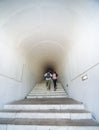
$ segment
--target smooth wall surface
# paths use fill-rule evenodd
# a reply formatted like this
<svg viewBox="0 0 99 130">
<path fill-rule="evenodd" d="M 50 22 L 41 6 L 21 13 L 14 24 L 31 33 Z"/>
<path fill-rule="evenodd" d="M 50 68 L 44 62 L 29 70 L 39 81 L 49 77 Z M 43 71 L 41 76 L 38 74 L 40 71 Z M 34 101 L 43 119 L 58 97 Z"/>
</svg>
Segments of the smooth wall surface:
<svg viewBox="0 0 99 130">
<path fill-rule="evenodd" d="M 88 110 L 90 110 L 95 118 L 99 121 L 99 111 L 98 113 L 99 107 L 99 101 L 98 103 L 99 96 L 98 91 L 99 93 L 99 35 L 98 37 L 99 31 L 99 16 L 98 18 L 99 12 L 99 7 L 98 9 L 95 5 L 94 8 L 91 8 L 90 12 L 89 12 L 85 14 L 89 16 L 87 17 L 82 17 L 80 14 L 78 18 L 79 19 L 78 23 L 75 28 L 74 27 L 75 33 L 72 42 L 73 42 L 72 46 L 68 52 L 68 54 L 66 60 L 67 65 L 66 77 L 65 79 L 66 83 L 64 81 L 64 86 L 67 88 L 68 92 L 70 95 L 70 97 L 72 97 L 84 103 Z M 86 80 L 82 80 L 83 76 L 87 76 L 87 78 Z"/>
<path fill-rule="evenodd" d="M 25 98 L 25 97 L 33 87 L 35 84 L 36 83 L 35 76 L 31 70 L 28 62 L 26 62 L 25 58 L 20 55 L 18 50 L 16 50 L 13 48 L 9 46 L 4 44 L 0 44 L 0 108 L 2 108 L 4 104 L 11 102 L 16 100 Z"/>
</svg>

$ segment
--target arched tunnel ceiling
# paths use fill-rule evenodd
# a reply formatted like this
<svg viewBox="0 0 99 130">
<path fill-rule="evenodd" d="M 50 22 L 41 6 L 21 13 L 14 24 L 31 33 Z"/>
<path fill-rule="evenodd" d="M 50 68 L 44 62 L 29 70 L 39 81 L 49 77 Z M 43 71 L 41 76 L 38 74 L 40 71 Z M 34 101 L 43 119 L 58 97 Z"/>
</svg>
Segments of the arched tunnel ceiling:
<svg viewBox="0 0 99 130">
<path fill-rule="evenodd" d="M 85 1 L 71 0 L 54 0 L 56 1 L 50 0 L 25 0 L 19 0 L 15 1 L 11 0 L 7 1 L 8 0 L 1 0 L 0 3 L 0 23 L 1 31 L 2 31 L 10 37 L 11 37 L 14 42 L 14 44 L 17 44 L 17 46 L 21 45 L 22 42 L 23 44 L 24 39 L 32 40 L 32 44 L 30 45 L 38 44 L 37 41 L 37 40 L 41 41 L 46 40 L 59 41 L 61 45 L 65 46 L 70 43 L 66 42 L 71 39 L 70 34 L 72 34 L 74 25 L 77 20 L 79 20 L 79 15 L 81 15 L 81 17 L 88 17 L 83 15 L 89 12 L 87 10 L 89 3 L 90 0 Z M 95 0 L 91 0 L 91 2 L 93 1 Z"/>
<path fill-rule="evenodd" d="M 64 6 L 65 1 L 64 0 L 60 1 L 56 1 L 42 0 L 44 1 L 36 0 L 32 0 L 34 1 L 29 0 L 28 2 L 26 1 L 23 2 L 22 0 L 20 1 L 14 2 L 10 0 L 9 2 L 5 0 L 3 1 L 5 2 L 1 2 L 4 13 L 7 17 L 7 18 L 3 16 L 5 19 L 4 23 L 2 23 L 2 29 L 5 34 L 9 37 L 10 40 L 10 37 L 12 41 L 13 42 L 9 41 L 18 48 L 22 48 L 21 49 L 30 59 L 31 61 L 33 58 L 33 63 L 36 62 L 41 65 L 43 66 L 44 63 L 56 64 L 61 63 L 62 60 L 64 56 L 66 50 L 65 48 L 67 44 L 68 41 L 67 36 L 68 35 L 67 31 L 70 27 L 70 23 L 72 18 L 72 14 L 70 17 L 70 10 L 68 10 L 68 6 L 65 4 Z"/>
<path fill-rule="evenodd" d="M 6 42 L 21 50 L 26 55 L 30 58 L 30 60 L 38 64 L 39 65 L 44 66 L 44 64 L 53 64 L 53 66 L 57 64 L 62 63 L 66 55 L 66 53 L 70 45 L 73 38 L 73 34 L 75 33 L 74 29 L 75 29 L 76 22 L 79 21 L 79 15 L 81 19 L 85 18 L 90 17 L 88 11 L 89 13 L 90 9 L 93 0 L 89 3 L 90 0 L 84 0 L 80 1 L 76 0 L 15 0 L 1 0 L 0 3 L 0 30 L 1 40 Z M 88 10 L 86 9 L 89 8 Z M 83 15 L 86 14 L 88 15 Z"/>
</svg>

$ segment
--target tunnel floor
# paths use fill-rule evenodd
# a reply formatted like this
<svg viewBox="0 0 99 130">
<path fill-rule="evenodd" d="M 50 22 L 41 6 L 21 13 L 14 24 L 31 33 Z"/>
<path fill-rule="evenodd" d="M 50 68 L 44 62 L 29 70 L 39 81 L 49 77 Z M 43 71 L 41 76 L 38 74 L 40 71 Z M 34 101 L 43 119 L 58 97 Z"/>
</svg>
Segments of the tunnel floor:
<svg viewBox="0 0 99 130">
<path fill-rule="evenodd" d="M 64 98 L 68 97 L 68 95 L 65 90 L 61 84 L 62 83 L 57 83 L 57 88 L 55 92 L 53 82 L 51 84 L 50 91 L 46 85 L 46 84 L 43 80 L 43 82 L 36 84 L 36 85 L 32 90 L 27 96 L 26 98 L 28 99 L 31 98 Z"/>
</svg>

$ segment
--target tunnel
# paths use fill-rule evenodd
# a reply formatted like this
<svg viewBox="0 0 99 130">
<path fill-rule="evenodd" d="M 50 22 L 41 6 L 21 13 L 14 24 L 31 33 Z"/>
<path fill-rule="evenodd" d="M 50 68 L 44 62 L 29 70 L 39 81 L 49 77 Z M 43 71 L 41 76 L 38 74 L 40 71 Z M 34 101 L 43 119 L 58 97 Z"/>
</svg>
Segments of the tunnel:
<svg viewBox="0 0 99 130">
<path fill-rule="evenodd" d="M 97 120 L 99 121 L 99 100 L 98 102 L 99 96 L 99 35 L 99 4 L 98 0 L 85 0 L 81 1 L 75 0 L 30 0 L 15 0 L 17 1 L 9 0 L 1 0 L 0 3 L 0 108 L 2 108 L 4 104 L 24 98 L 32 89 L 36 84 L 42 82 L 44 79 L 44 74 L 47 70 L 56 71 L 58 74 L 58 81 L 62 84 L 64 88 L 67 92 L 69 96 L 79 101 L 83 102 L 90 111 L 92 111 Z"/>
</svg>

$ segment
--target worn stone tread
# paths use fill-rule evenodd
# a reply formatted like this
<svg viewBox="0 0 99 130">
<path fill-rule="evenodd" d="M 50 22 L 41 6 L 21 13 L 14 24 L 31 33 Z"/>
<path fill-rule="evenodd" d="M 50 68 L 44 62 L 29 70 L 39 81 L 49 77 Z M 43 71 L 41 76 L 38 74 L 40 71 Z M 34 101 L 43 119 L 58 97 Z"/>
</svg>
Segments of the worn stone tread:
<svg viewBox="0 0 99 130">
<path fill-rule="evenodd" d="M 99 128 L 99 123 L 98 123 L 93 120 L 87 120 L 89 119 L 85 120 L 86 119 L 82 120 L 74 120 L 60 119 L 12 119 L 8 118 L 4 119 L 5 118 L 0 118 L 0 124 L 4 124 L 15 125 L 33 125 L 48 126 L 98 126 Z"/>
<path fill-rule="evenodd" d="M 68 104 L 66 105 L 71 104 L 83 104 L 71 98 L 38 98 L 40 99 L 36 98 L 32 98 L 34 99 L 26 99 L 20 100 L 10 103 L 11 104 L 15 105 L 19 105 L 22 104 L 20 105 L 30 104 L 28 105 L 35 104 Z"/>
<path fill-rule="evenodd" d="M 62 109 L 58 110 L 53 109 L 49 110 L 11 110 L 7 109 L 9 110 L 5 109 L 6 110 L 2 109 L 4 110 L 0 110 L 0 113 L 91 113 L 89 111 L 83 110 L 69 110 L 71 109 L 64 110 L 60 110 Z"/>
</svg>

